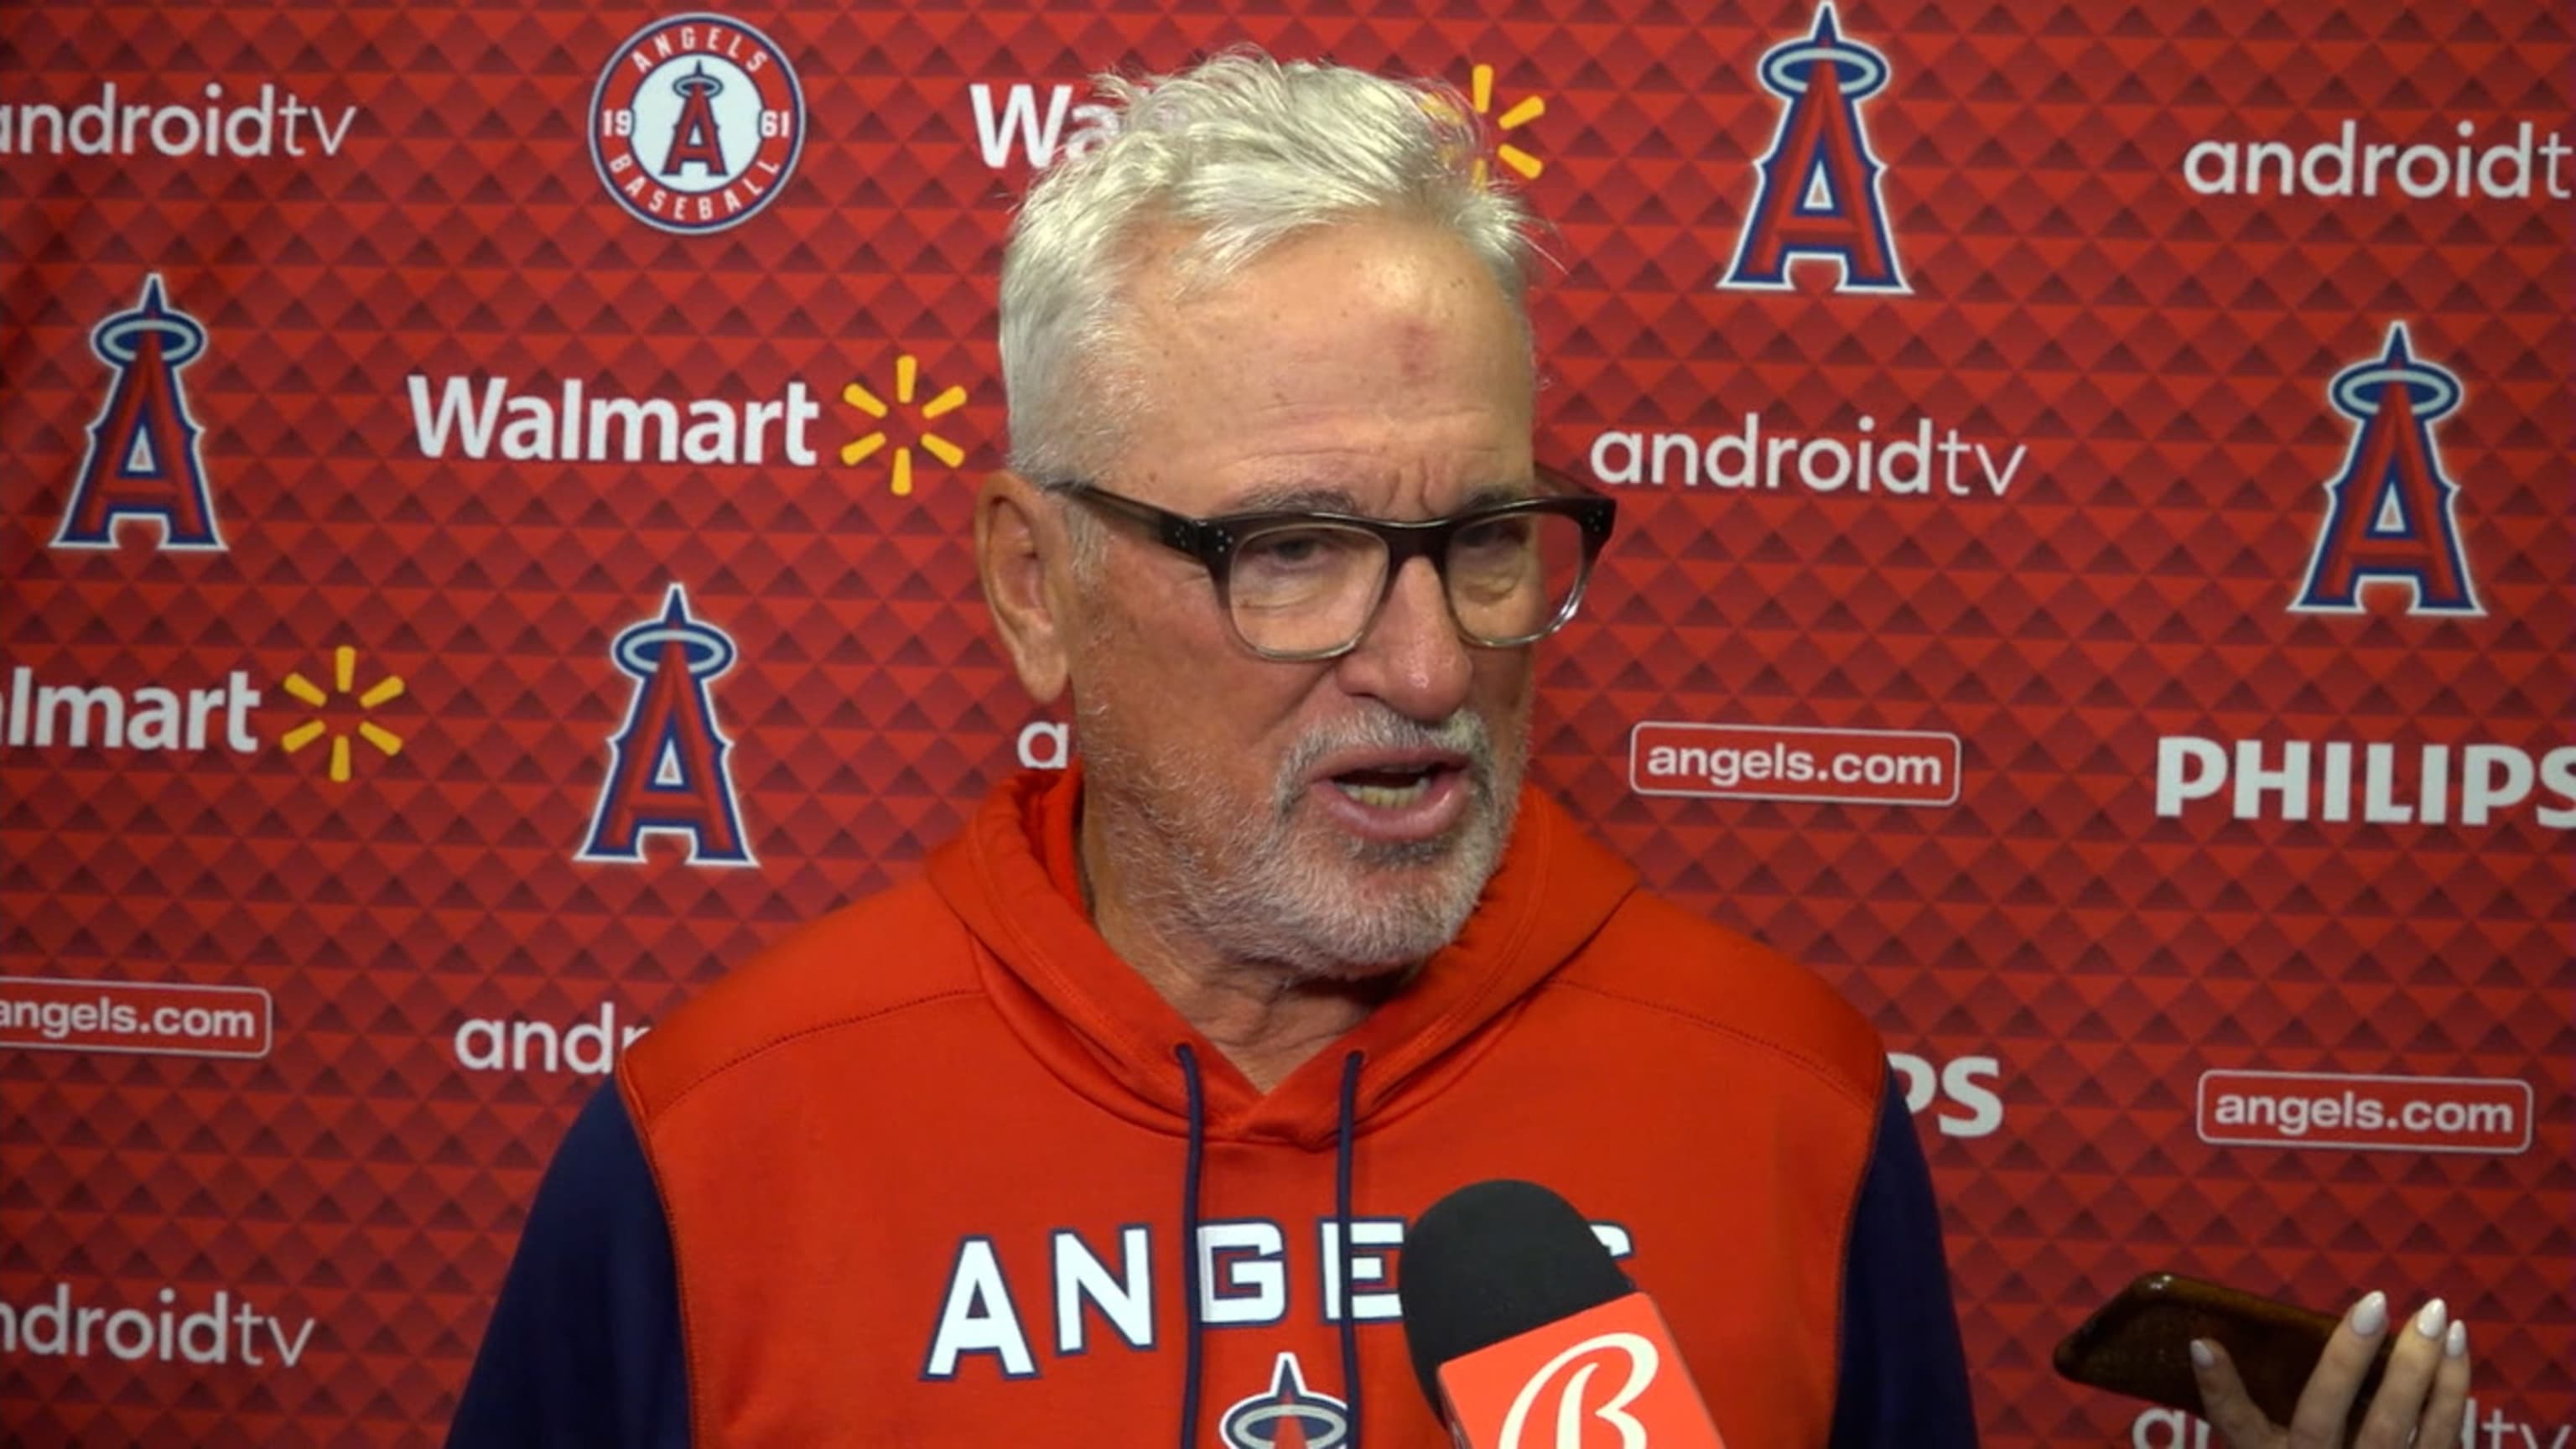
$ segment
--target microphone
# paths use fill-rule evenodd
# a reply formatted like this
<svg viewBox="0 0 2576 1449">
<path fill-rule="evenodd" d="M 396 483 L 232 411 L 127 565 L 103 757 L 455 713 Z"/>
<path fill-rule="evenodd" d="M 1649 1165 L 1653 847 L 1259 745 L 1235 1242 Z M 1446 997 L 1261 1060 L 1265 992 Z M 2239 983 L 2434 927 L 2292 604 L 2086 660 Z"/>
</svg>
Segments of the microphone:
<svg viewBox="0 0 2576 1449">
<path fill-rule="evenodd" d="M 1583 1216 L 1558 1193 L 1529 1182 L 1495 1179 L 1458 1189 L 1430 1207 L 1407 1233 L 1397 1286 L 1407 1345 L 1425 1394 L 1462 1449 L 1577 1449 L 1615 1441 L 1586 1431 L 1596 1420 L 1626 1449 L 1725 1449 L 1660 1313 L 1616 1265 Z"/>
</svg>

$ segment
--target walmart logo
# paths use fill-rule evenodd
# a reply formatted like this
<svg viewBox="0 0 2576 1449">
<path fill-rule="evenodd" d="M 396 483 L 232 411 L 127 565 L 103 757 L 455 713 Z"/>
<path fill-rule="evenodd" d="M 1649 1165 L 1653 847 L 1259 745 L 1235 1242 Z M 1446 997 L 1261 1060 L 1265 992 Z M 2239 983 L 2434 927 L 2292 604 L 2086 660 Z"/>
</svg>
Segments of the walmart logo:
<svg viewBox="0 0 2576 1449">
<path fill-rule="evenodd" d="M 423 458 L 524 462 L 820 467 L 824 401 L 800 379 L 767 398 L 637 398 L 567 378 L 549 388 L 514 388 L 512 378 L 411 375 L 406 383 L 414 442 Z M 863 466 L 882 458 L 891 492 L 908 496 L 918 484 L 923 457 L 951 470 L 964 464 L 965 448 L 930 426 L 967 405 L 967 390 L 956 383 L 933 391 L 917 358 L 905 353 L 894 362 L 890 388 L 871 387 L 867 378 L 844 377 L 821 391 L 850 411 L 834 456 L 843 466 Z"/>
<path fill-rule="evenodd" d="M 31 666 L 20 665 L 6 670 L 5 688 L 0 690 L 0 745 L 15 750 L 253 756 L 266 747 L 262 705 L 270 698 L 247 669 L 231 669 L 213 682 L 170 676 L 138 684 L 39 678 Z M 335 786 L 356 779 L 363 761 L 390 759 L 400 754 L 406 742 L 395 707 L 408 693 L 401 675 L 361 666 L 360 650 L 344 644 L 333 651 L 323 685 L 300 670 L 289 671 L 277 687 L 304 709 L 299 721 L 274 740 L 285 754 L 319 761 L 319 773 Z"/>
</svg>

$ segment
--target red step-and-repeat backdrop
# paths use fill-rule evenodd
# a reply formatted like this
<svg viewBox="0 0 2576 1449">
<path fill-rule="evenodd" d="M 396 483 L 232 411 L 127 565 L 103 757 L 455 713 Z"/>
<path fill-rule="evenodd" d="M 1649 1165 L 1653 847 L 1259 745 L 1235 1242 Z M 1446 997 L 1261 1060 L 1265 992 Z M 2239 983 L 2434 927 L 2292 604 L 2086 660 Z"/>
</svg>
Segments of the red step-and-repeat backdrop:
<svg viewBox="0 0 2576 1449">
<path fill-rule="evenodd" d="M 987 634 L 963 542 L 974 477 L 1002 454 L 992 279 L 1011 210 L 1034 167 L 1109 133 L 1088 74 L 1169 69 L 1232 42 L 1449 80 L 1489 124 L 1488 167 L 1525 191 L 1563 268 L 1540 293 L 1542 451 L 1619 496 L 1623 523 L 1584 621 L 1548 648 L 1537 773 L 1662 888 L 1815 964 L 1882 1024 L 1938 1176 L 1981 1411 L 1993 1445 L 2199 1445 L 2186 1421 L 2055 1381 L 2052 1342 L 2133 1274 L 2168 1265 L 2335 1310 L 2365 1287 L 2449 1295 L 2481 1358 L 2468 1449 L 2564 1449 L 2576 1420 L 2571 1069 L 2576 1069 L 2576 404 L 2575 42 L 2563 3 L 1874 0 L 1562 0 L 1356 15 L 1343 4 L 765 5 L 695 14 L 618 5 L 18 4 L 0 10 L 0 1430 L 10 1445 L 427 1444 L 443 1430 L 543 1163 L 576 1107 L 655 1017 L 793 923 L 906 876 L 997 775 L 1066 757 L 1061 721 L 1020 698 Z"/>
</svg>

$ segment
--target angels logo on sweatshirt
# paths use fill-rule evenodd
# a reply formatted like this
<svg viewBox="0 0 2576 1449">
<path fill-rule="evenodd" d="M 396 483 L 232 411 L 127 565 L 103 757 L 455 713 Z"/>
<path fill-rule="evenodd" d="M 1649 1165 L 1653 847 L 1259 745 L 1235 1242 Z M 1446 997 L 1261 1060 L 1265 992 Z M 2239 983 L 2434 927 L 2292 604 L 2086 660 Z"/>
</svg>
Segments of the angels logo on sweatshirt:
<svg viewBox="0 0 2576 1449">
<path fill-rule="evenodd" d="M 1296 1354 L 1284 1351 L 1277 1356 L 1269 1386 L 1227 1407 L 1219 1423 L 1220 1434 L 1227 1449 L 1339 1449 L 1349 1438 L 1348 1404 L 1343 1400 L 1309 1390 Z"/>
</svg>

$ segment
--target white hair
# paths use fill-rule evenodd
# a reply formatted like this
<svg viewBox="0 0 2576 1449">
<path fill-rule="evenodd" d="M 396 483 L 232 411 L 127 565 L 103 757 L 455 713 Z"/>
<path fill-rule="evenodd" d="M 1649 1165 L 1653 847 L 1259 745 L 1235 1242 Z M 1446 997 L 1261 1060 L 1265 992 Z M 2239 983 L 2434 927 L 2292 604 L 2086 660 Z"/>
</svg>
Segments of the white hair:
<svg viewBox="0 0 2576 1449">
<path fill-rule="evenodd" d="M 1330 63 L 1286 62 L 1238 48 L 1181 73 L 1137 82 L 1102 75 L 1094 83 L 1120 119 L 1114 135 L 1081 155 L 1067 154 L 1035 182 L 1012 228 L 1001 268 L 999 340 L 1014 471 L 1043 484 L 1088 477 L 1103 467 L 1128 413 L 1107 381 L 1126 355 L 1121 306 L 1151 232 L 1177 235 L 1168 259 L 1185 286 L 1218 281 L 1298 232 L 1370 214 L 1423 221 L 1457 235 L 1495 276 L 1527 345 L 1524 299 L 1534 256 L 1529 214 L 1512 194 L 1481 179 L 1479 120 L 1454 91 L 1434 81 L 1395 81 Z"/>
</svg>

